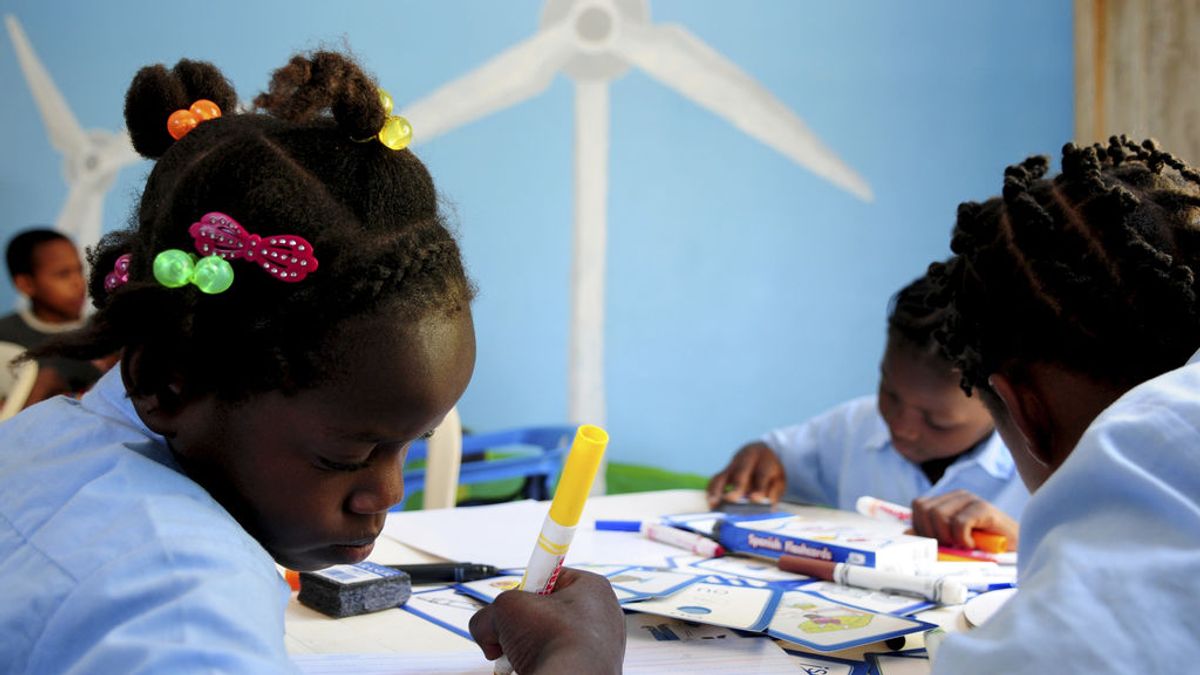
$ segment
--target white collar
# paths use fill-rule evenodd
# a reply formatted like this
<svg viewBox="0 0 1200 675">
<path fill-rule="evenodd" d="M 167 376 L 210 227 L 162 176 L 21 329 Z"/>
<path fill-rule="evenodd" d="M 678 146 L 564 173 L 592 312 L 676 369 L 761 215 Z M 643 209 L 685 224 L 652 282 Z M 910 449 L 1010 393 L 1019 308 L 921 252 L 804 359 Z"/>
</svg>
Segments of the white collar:
<svg viewBox="0 0 1200 675">
<path fill-rule="evenodd" d="M 48 323 L 37 318 L 29 308 L 20 308 L 16 312 L 26 324 L 35 330 L 42 333 L 60 333 L 75 330 L 84 326 L 84 320 L 62 323 Z"/>
</svg>

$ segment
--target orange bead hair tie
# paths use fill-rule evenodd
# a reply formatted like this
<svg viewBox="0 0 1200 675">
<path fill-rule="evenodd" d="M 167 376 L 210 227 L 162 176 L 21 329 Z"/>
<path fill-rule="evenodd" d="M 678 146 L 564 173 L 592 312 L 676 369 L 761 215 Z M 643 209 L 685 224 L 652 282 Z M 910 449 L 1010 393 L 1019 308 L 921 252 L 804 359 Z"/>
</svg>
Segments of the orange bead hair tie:
<svg viewBox="0 0 1200 675">
<path fill-rule="evenodd" d="M 208 99 L 198 99 L 187 109 L 178 109 L 170 115 L 167 122 L 167 130 L 174 140 L 180 140 L 201 122 L 220 117 L 222 113 L 218 105 Z"/>
</svg>

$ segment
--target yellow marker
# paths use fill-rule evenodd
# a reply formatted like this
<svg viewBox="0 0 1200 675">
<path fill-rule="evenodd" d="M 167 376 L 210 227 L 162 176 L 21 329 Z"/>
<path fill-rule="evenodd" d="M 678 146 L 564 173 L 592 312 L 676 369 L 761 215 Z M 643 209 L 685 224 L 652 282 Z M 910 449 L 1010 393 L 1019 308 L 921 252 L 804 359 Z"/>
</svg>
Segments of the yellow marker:
<svg viewBox="0 0 1200 675">
<path fill-rule="evenodd" d="M 547 594 L 552 591 L 604 454 L 609 438 L 604 429 L 591 425 L 583 425 L 578 428 L 559 480 L 551 506 L 518 589 L 539 594 Z M 495 662 L 494 672 L 500 675 L 507 675 L 512 672 L 512 666 L 504 655 Z"/>
</svg>

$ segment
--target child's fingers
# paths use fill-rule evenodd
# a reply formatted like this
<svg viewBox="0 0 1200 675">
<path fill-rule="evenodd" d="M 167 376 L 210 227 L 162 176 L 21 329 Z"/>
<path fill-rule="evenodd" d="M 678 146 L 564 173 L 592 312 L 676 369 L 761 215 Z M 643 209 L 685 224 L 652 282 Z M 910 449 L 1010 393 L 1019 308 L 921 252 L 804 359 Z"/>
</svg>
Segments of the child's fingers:
<svg viewBox="0 0 1200 675">
<path fill-rule="evenodd" d="M 494 660 L 500 657 L 503 653 L 495 626 L 494 617 L 494 607 L 489 605 L 482 608 L 472 616 L 469 622 L 469 630 L 472 637 L 481 648 L 487 660 Z"/>
<path fill-rule="evenodd" d="M 979 498 L 973 498 L 956 511 L 949 519 L 949 527 L 955 540 L 961 548 L 972 549 L 976 546 L 972 532 L 976 527 L 986 527 L 991 506 Z"/>
<path fill-rule="evenodd" d="M 965 543 L 957 537 L 951 525 L 951 518 L 975 498 L 972 494 L 962 490 L 932 497 L 915 499 L 913 503 L 913 527 L 919 535 L 933 537 L 943 544 L 953 546 L 961 546 Z"/>
<path fill-rule="evenodd" d="M 786 486 L 783 476 L 776 471 L 767 470 L 759 472 L 755 488 L 749 495 L 750 500 L 762 503 L 763 502 L 774 504 L 778 502 L 782 495 Z"/>
<path fill-rule="evenodd" d="M 721 502 L 728 480 L 729 470 L 728 468 L 715 475 L 711 478 L 706 489 L 707 500 L 710 508 L 714 507 Z"/>
</svg>

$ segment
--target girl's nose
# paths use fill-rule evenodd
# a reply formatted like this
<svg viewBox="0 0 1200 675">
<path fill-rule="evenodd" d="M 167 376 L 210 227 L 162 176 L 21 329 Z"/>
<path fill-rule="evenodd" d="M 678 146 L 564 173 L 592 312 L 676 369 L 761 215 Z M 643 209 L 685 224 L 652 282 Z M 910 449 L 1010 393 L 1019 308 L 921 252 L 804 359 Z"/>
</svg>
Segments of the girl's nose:
<svg viewBox="0 0 1200 675">
<path fill-rule="evenodd" d="M 404 493 L 403 468 L 403 456 L 398 456 L 383 462 L 379 462 L 362 472 L 364 479 L 350 497 L 348 507 L 352 512 L 364 515 L 370 515 L 385 512 L 403 499 Z"/>
</svg>

